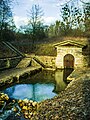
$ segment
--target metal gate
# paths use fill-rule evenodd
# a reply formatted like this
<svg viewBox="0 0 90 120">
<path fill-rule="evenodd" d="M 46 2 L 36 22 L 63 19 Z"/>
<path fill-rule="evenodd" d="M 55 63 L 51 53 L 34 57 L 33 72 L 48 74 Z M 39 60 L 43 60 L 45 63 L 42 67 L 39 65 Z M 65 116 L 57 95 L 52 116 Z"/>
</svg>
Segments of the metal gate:
<svg viewBox="0 0 90 120">
<path fill-rule="evenodd" d="M 70 54 L 66 54 L 64 57 L 64 68 L 74 68 L 74 56 Z"/>
</svg>

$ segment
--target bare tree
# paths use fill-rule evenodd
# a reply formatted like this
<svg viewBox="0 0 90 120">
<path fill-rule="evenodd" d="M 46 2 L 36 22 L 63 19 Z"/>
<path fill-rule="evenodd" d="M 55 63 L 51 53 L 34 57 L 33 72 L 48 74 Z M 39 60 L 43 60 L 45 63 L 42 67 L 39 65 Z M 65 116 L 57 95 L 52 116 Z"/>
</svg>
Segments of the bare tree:
<svg viewBox="0 0 90 120">
<path fill-rule="evenodd" d="M 28 11 L 29 20 L 28 25 L 28 27 L 29 25 L 28 30 L 30 34 L 32 39 L 32 43 L 34 44 L 35 40 L 39 40 L 39 39 L 43 38 L 44 34 L 44 30 L 43 21 L 43 16 L 44 14 L 42 8 L 38 5 L 33 5 L 30 11 Z"/>
</svg>

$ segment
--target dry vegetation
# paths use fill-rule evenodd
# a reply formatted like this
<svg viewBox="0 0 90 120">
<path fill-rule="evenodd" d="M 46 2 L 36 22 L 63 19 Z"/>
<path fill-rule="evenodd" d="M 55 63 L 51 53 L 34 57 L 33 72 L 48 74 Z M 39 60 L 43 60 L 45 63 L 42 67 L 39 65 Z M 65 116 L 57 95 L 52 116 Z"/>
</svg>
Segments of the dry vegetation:
<svg viewBox="0 0 90 120">
<path fill-rule="evenodd" d="M 56 56 L 56 50 L 54 46 L 53 45 L 59 42 L 66 40 L 70 40 L 78 42 L 82 44 L 85 44 L 86 46 L 87 42 L 87 38 L 83 38 L 77 37 L 78 38 L 72 37 L 65 37 L 63 38 L 54 38 L 51 40 L 49 39 L 46 43 L 42 44 L 43 43 L 37 44 L 35 45 L 35 49 L 31 52 L 33 52 L 37 55 L 47 55 Z"/>
</svg>

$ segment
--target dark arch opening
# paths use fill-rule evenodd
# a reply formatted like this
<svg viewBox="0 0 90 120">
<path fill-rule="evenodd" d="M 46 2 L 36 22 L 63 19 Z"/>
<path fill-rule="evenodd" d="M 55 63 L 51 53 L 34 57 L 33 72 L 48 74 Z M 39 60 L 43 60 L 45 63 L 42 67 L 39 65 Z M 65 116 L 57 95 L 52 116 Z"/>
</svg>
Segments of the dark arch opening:
<svg viewBox="0 0 90 120">
<path fill-rule="evenodd" d="M 74 68 L 74 56 L 70 54 L 66 54 L 64 57 L 64 68 Z"/>
</svg>

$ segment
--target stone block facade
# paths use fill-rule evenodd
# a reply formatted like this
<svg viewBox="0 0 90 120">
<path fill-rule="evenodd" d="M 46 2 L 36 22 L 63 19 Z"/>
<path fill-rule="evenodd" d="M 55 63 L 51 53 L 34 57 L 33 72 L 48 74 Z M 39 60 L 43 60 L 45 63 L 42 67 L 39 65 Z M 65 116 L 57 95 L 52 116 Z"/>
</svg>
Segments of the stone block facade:
<svg viewBox="0 0 90 120">
<path fill-rule="evenodd" d="M 65 68 L 65 64 L 68 64 L 64 62 L 66 61 L 64 59 L 66 55 L 69 56 L 73 56 L 74 60 L 73 61 L 73 65 L 74 63 L 73 68 L 88 66 L 87 65 L 87 59 L 88 61 L 87 57 L 82 54 L 82 47 L 83 49 L 84 45 L 80 44 L 70 41 L 66 41 L 62 42 L 60 44 L 56 45 L 57 51 L 56 64 L 55 64 L 57 68 L 61 68 L 61 69 Z M 70 61 L 68 58 L 66 62 L 70 62 Z M 69 65 L 71 69 L 72 66 Z"/>
<path fill-rule="evenodd" d="M 64 56 L 68 54 L 70 54 L 74 56 L 74 67 L 83 67 L 84 57 L 82 54 L 82 48 L 78 48 L 72 47 L 74 48 L 67 47 L 63 48 L 62 46 L 61 48 L 57 48 L 57 52 L 56 63 L 56 67 L 59 68 L 64 68 Z"/>
</svg>

